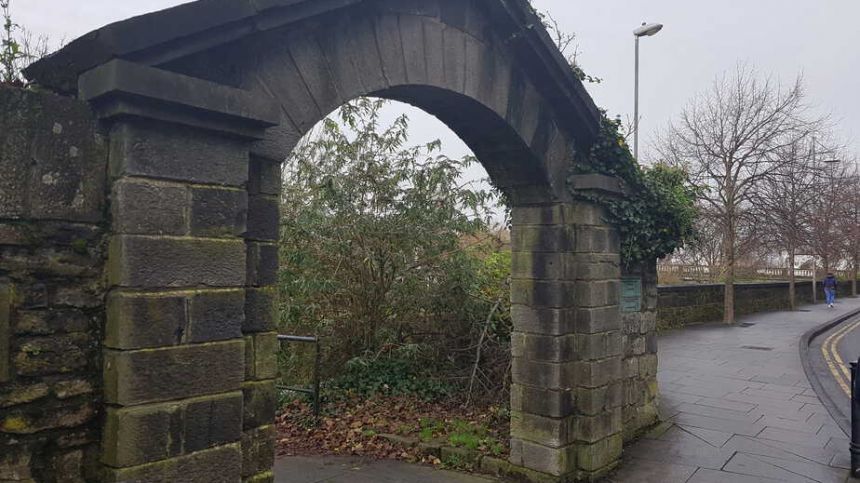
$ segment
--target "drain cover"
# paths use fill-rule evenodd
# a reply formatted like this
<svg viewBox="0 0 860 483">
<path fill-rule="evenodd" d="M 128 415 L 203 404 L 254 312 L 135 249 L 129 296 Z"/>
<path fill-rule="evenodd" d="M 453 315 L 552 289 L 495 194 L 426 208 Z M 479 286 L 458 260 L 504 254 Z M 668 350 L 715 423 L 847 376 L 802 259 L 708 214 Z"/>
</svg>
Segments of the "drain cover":
<svg viewBox="0 0 860 483">
<path fill-rule="evenodd" d="M 741 324 L 737 324 L 741 327 L 751 327 L 757 325 L 753 323 L 739 323 Z"/>
<path fill-rule="evenodd" d="M 753 350 L 766 351 L 772 351 L 773 349 L 772 347 L 752 346 L 743 346 L 740 348 L 745 349 Z"/>
</svg>

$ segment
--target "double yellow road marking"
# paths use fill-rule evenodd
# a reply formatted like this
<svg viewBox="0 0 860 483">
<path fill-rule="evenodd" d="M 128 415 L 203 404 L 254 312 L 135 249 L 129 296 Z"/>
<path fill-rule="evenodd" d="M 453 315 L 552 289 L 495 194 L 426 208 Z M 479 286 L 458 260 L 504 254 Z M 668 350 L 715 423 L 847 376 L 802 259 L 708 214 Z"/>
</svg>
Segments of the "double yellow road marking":
<svg viewBox="0 0 860 483">
<path fill-rule="evenodd" d="M 844 336 L 860 326 L 860 319 L 843 327 L 829 336 L 822 345 L 821 351 L 830 371 L 839 385 L 846 394 L 850 397 L 851 393 L 850 383 L 851 379 L 850 368 L 842 359 L 838 351 L 838 345 Z"/>
</svg>

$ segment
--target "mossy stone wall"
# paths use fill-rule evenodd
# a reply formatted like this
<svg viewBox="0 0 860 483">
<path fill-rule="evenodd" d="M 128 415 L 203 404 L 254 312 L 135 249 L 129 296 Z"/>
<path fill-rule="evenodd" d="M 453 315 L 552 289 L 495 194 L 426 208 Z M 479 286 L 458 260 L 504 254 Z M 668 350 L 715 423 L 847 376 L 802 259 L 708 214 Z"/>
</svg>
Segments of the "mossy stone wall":
<svg viewBox="0 0 860 483">
<path fill-rule="evenodd" d="M 103 266 L 106 254 L 105 231 L 105 196 L 106 148 L 87 103 L 46 93 L 0 86 L 0 274 L 0 481 L 77 482 L 95 479 L 100 436 L 101 380 L 100 348 L 104 309 Z"/>
</svg>

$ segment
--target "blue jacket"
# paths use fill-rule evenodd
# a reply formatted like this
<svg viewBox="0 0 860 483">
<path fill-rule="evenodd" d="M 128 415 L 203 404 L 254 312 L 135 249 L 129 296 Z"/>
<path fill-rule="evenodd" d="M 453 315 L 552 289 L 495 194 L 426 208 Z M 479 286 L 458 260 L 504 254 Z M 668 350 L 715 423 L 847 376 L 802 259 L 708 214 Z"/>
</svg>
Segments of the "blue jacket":
<svg viewBox="0 0 860 483">
<path fill-rule="evenodd" d="M 828 277 L 824 279 L 823 284 L 824 288 L 829 288 L 836 289 L 837 285 L 837 279 L 833 276 L 828 276 Z"/>
</svg>

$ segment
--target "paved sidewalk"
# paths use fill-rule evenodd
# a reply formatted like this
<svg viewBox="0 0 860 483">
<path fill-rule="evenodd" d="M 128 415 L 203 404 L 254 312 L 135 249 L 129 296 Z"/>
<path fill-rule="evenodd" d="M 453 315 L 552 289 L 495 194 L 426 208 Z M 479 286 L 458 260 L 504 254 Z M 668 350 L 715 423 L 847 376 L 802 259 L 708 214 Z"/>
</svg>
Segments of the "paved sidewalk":
<svg viewBox="0 0 860 483">
<path fill-rule="evenodd" d="M 659 339 L 661 412 L 664 419 L 676 423 L 667 432 L 643 440 L 625 450 L 622 468 L 613 478 L 614 482 L 659 483 L 682 482 L 691 483 L 772 482 L 848 482 L 848 437 L 839 429 L 813 391 L 802 369 L 798 347 L 801 336 L 808 330 L 860 306 L 860 299 L 843 300 L 834 310 L 819 306 L 802 307 L 806 311 L 773 313 L 744 317 L 740 323 L 755 324 L 747 327 L 703 326 L 667 333 Z"/>
<path fill-rule="evenodd" d="M 838 316 L 860 307 L 860 299 L 847 299 L 832 311 L 823 306 L 803 307 L 801 311 L 772 313 L 745 317 L 739 322 L 753 325 L 747 327 L 701 326 L 663 334 L 659 341 L 661 409 L 664 418 L 676 424 L 667 431 L 642 440 L 625 450 L 622 466 L 611 480 L 618 483 L 660 483 L 807 482 L 848 482 L 848 439 L 833 421 L 807 381 L 800 362 L 799 340 L 806 331 Z M 279 483 L 384 483 L 419 482 L 483 483 L 495 480 L 392 461 L 375 462 L 352 458 L 294 458 L 280 459 L 277 463 L 275 481 Z"/>
</svg>

